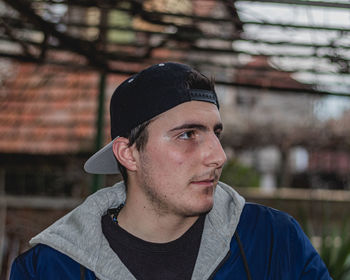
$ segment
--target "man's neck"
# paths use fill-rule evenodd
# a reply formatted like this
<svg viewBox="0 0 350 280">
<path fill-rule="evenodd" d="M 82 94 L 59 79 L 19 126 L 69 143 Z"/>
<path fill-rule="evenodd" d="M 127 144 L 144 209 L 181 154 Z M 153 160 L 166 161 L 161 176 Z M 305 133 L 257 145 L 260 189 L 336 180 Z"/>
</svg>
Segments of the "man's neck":
<svg viewBox="0 0 350 280">
<path fill-rule="evenodd" d="M 123 208 L 118 215 L 118 225 L 131 234 L 146 241 L 156 243 L 164 243 L 172 241 L 180 237 L 195 223 L 199 216 L 187 217 L 179 215 L 157 211 L 157 209 L 148 204 L 138 200 L 136 197 L 131 196 L 127 196 L 127 199 Z"/>
</svg>

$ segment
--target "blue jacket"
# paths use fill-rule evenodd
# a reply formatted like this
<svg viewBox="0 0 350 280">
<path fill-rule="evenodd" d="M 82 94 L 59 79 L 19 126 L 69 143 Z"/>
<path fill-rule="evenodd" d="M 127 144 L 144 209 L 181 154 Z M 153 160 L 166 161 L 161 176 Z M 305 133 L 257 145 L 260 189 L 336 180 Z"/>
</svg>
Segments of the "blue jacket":
<svg viewBox="0 0 350 280">
<path fill-rule="evenodd" d="M 207 216 L 200 251 L 192 279 L 248 279 L 248 273 L 252 279 L 281 279 L 285 280 L 292 279 L 331 279 L 323 262 L 298 224 L 292 217 L 280 211 L 256 204 L 247 203 L 236 193 L 226 188 L 224 184 L 220 183 L 218 197 L 214 205 L 220 202 L 226 206 L 219 210 L 215 205 L 213 209 Z M 33 240 L 44 241 L 16 258 L 12 266 L 10 280 L 25 279 L 104 279 L 135 279 L 119 262 L 113 264 L 113 274 L 106 275 L 103 270 L 111 270 L 109 263 L 111 258 L 119 260 L 114 253 L 104 258 L 103 252 L 98 252 L 98 261 L 88 261 L 94 258 L 95 251 L 90 251 L 90 255 L 82 257 L 79 244 L 69 243 L 61 248 L 57 246 L 66 242 L 48 242 L 47 239 L 56 241 L 61 238 L 64 233 L 60 232 L 66 223 L 76 216 L 68 214 L 68 218 L 45 231 L 44 236 Z M 227 191 L 231 196 L 231 204 L 220 198 L 227 197 Z M 222 216 L 224 209 L 237 217 Z M 72 240 L 71 235 L 66 235 L 63 240 Z M 225 245 L 225 240 L 229 236 L 227 251 Z M 102 247 L 98 249 L 108 251 L 107 247 Z M 221 224 L 221 228 L 213 228 L 214 224 L 217 227 Z M 229 223 L 234 229 L 230 231 Z M 230 236 L 226 233 L 231 232 Z"/>
</svg>

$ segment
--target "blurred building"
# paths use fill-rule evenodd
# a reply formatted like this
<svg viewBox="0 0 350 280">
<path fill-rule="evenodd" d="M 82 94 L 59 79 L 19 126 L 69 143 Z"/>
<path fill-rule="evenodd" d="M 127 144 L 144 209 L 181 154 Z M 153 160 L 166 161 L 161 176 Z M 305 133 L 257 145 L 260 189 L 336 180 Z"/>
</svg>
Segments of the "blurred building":
<svg viewBox="0 0 350 280">
<path fill-rule="evenodd" d="M 277 69 L 266 56 L 257 56 L 248 63 L 235 71 L 236 87 L 218 87 L 222 105 L 221 112 L 225 124 L 224 145 L 230 156 L 239 158 L 241 162 L 258 170 L 261 175 L 261 187 L 269 190 L 280 187 L 347 189 L 349 184 L 348 174 L 350 170 L 348 164 L 350 157 L 346 147 L 334 142 L 336 138 L 345 139 L 349 132 L 344 130 L 346 120 L 341 120 L 325 123 L 317 116 L 315 109 L 322 100 L 322 95 L 304 93 L 311 87 L 294 79 L 293 74 Z M 328 158 L 332 158 L 332 163 L 322 159 Z M 244 87 L 239 85 L 248 85 L 251 87 Z"/>
</svg>

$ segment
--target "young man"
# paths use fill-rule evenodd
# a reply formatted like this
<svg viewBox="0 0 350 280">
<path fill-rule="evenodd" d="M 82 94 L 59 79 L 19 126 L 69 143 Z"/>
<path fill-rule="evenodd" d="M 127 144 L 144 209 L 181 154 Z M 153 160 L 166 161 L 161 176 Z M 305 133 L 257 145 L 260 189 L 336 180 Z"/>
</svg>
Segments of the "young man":
<svg viewBox="0 0 350 280">
<path fill-rule="evenodd" d="M 12 268 L 11 279 L 166 279 L 315 279 L 330 279 L 326 267 L 295 220 L 282 212 L 258 205 L 245 203 L 244 199 L 230 187 L 218 181 L 226 158 L 219 140 L 222 129 L 218 102 L 213 83 L 204 76 L 188 66 L 176 63 L 162 63 L 148 68 L 128 79 L 117 88 L 111 100 L 111 132 L 113 141 L 90 158 L 84 166 L 89 173 L 114 173 L 121 172 L 124 180 L 112 187 L 103 189 L 92 195 L 81 205 L 31 240 L 34 247 L 16 259 Z"/>
</svg>

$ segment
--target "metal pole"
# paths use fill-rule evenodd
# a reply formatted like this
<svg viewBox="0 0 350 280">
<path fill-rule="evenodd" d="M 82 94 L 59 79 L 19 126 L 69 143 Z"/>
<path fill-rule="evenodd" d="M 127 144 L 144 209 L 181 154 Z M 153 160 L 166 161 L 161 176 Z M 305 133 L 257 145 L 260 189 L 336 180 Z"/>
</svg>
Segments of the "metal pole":
<svg viewBox="0 0 350 280">
<path fill-rule="evenodd" d="M 104 129 L 105 101 L 106 75 L 106 71 L 102 69 L 100 73 L 99 89 L 98 102 L 97 121 L 96 128 L 96 150 L 98 150 L 103 146 L 104 140 Z M 102 7 L 100 9 L 100 21 L 99 23 L 100 27 L 100 31 L 98 40 L 102 51 L 105 49 L 106 39 L 106 29 L 108 14 L 108 10 Z M 96 191 L 104 185 L 105 177 L 104 175 L 93 175 L 92 185 L 91 190 L 92 193 Z"/>
<path fill-rule="evenodd" d="M 99 87 L 98 102 L 97 120 L 96 127 L 96 150 L 98 150 L 103 146 L 104 140 L 104 116 L 105 110 L 104 106 L 105 102 L 105 92 L 106 76 L 107 76 L 105 72 L 102 72 L 100 75 Z M 105 176 L 96 174 L 93 177 L 91 191 L 92 193 L 96 191 L 102 186 L 103 186 L 105 180 Z"/>
<path fill-rule="evenodd" d="M 3 262 L 3 257 L 5 253 L 6 229 L 5 231 L 6 226 L 6 222 L 7 206 L 5 194 L 5 173 L 4 169 L 0 169 L 0 276 L 2 272 Z"/>
</svg>

